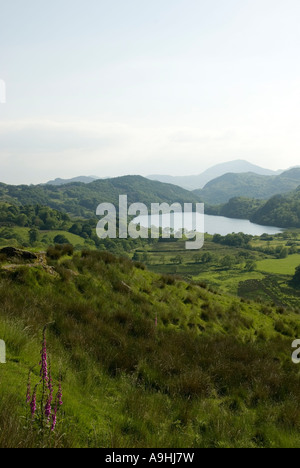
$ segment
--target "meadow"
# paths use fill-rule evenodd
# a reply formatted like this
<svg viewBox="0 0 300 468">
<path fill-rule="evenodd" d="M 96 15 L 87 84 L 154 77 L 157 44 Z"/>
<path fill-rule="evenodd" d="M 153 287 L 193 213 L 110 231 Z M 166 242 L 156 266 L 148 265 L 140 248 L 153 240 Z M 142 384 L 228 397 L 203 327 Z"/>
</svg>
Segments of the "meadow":
<svg viewBox="0 0 300 468">
<path fill-rule="evenodd" d="M 204 248 L 199 252 L 186 251 L 184 244 L 180 239 L 175 242 L 159 242 L 146 248 L 146 253 L 144 247 L 140 248 L 135 255 L 135 259 L 143 260 L 152 272 L 178 275 L 189 281 L 202 281 L 223 292 L 255 300 L 261 300 L 281 306 L 297 306 L 299 299 L 299 292 L 289 285 L 296 269 L 300 264 L 300 232 L 296 231 L 289 231 L 273 236 L 252 237 L 246 244 L 239 243 L 238 234 L 228 241 L 234 245 L 226 245 L 224 238 L 215 242 L 214 236 L 206 235 Z"/>
<path fill-rule="evenodd" d="M 215 236 L 206 235 L 204 248 L 199 252 L 185 251 L 184 240 L 111 240 L 97 244 L 89 234 L 90 222 L 75 222 L 47 209 L 45 220 L 54 228 L 36 230 L 29 226 L 1 226 L 0 231 L 0 245 L 18 247 L 38 254 L 37 261 L 0 255 L 0 337 L 7 345 L 7 363 L 0 366 L 0 447 L 155 447 L 159 448 L 212 447 L 299 447 L 300 408 L 298 367 L 291 362 L 291 342 L 300 336 L 299 304 L 300 292 L 291 281 L 300 261 L 300 231 L 288 231 L 275 236 L 252 237 L 243 235 Z M 54 382 L 62 375 L 63 406 L 54 432 L 33 426 L 26 397 L 28 373 L 32 368 L 32 386 L 39 381 L 39 363 L 43 327 L 48 322 L 47 339 Z M 39 208 L 40 217 L 44 219 L 44 210 Z"/>
<path fill-rule="evenodd" d="M 170 275 L 156 274 L 146 270 L 144 264 L 113 256 L 109 252 L 85 251 L 66 254 L 59 247 L 55 260 L 47 256 L 46 263 L 56 271 L 51 275 L 43 265 L 15 264 L 13 259 L 1 257 L 0 280 L 1 313 L 0 318 L 0 336 L 7 344 L 7 364 L 0 366 L 0 447 L 158 447 L 299 447 L 300 408 L 298 367 L 291 362 L 291 342 L 300 336 L 299 309 L 277 307 L 246 300 L 219 292 L 202 283 L 188 282 Z M 50 322 L 47 337 L 54 380 L 61 374 L 64 406 L 55 432 L 43 434 L 29 427 L 26 388 L 29 368 L 33 368 L 32 380 L 39 381 L 39 355 L 44 324 Z"/>
</svg>

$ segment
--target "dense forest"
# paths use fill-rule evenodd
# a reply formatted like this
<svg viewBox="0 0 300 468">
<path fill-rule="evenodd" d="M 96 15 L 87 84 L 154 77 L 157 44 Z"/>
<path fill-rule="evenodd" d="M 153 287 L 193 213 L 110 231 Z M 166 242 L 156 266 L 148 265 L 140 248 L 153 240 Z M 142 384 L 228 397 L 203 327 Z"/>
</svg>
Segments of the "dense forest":
<svg viewBox="0 0 300 468">
<path fill-rule="evenodd" d="M 206 213 L 214 215 L 223 216 L 240 219 L 248 219 L 252 222 L 262 225 L 269 226 L 275 226 L 283 228 L 300 228 L 300 187 L 293 192 L 283 195 L 277 195 L 265 201 L 254 199 L 249 199 L 242 197 L 238 197 L 231 199 L 228 203 L 216 206 L 206 206 Z"/>
<path fill-rule="evenodd" d="M 113 179 L 99 180 L 88 184 L 80 183 L 75 183 L 59 186 L 44 185 L 32 186 L 15 186 L 0 184 L 0 201 L 24 206 L 37 204 L 51 207 L 53 209 L 65 212 L 73 216 L 89 218 L 95 216 L 97 206 L 101 203 L 106 202 L 113 203 L 117 208 L 119 201 L 119 195 L 128 195 L 128 200 L 129 204 L 138 202 L 143 203 L 150 209 L 151 203 L 160 203 L 165 202 L 171 204 L 175 202 L 182 203 L 194 203 L 201 200 L 192 193 L 174 185 L 151 181 L 145 178 L 138 176 L 128 176 Z"/>
<path fill-rule="evenodd" d="M 272 225 L 280 227 L 300 227 L 300 187 L 295 191 L 286 195 L 279 195 L 272 198 L 265 204 L 255 212 L 251 219 L 254 222 L 259 224 Z"/>
</svg>

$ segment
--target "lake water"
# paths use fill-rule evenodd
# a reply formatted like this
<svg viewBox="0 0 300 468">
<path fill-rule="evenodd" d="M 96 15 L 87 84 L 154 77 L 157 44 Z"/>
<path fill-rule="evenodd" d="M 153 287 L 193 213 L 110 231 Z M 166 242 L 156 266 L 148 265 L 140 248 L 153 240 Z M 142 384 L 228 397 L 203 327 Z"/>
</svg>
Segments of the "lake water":
<svg viewBox="0 0 300 468">
<path fill-rule="evenodd" d="M 256 236 L 260 236 L 265 233 L 271 235 L 278 234 L 284 230 L 276 227 L 274 227 L 257 225 L 247 220 L 233 219 L 219 216 L 205 215 L 200 222 L 200 226 L 204 222 L 204 232 L 212 235 L 217 234 L 224 236 L 228 234 L 243 232 L 244 234 L 248 234 Z M 183 225 L 182 216 L 178 213 L 171 216 L 172 220 L 170 223 L 170 215 L 162 215 L 162 225 L 164 229 L 170 228 L 170 224 L 176 230 L 182 229 Z M 133 221 L 136 223 L 140 223 L 142 227 L 159 226 L 159 218 L 158 214 L 153 216 L 139 216 Z M 184 227 L 188 230 L 193 230 L 193 213 L 186 213 L 184 216 Z M 202 229 L 198 231 L 202 233 Z"/>
</svg>

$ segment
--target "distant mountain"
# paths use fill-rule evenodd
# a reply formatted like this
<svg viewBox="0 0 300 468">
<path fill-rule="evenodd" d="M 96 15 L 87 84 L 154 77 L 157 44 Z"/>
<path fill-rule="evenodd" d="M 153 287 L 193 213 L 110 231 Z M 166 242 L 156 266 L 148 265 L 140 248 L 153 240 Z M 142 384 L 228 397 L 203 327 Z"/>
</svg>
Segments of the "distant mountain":
<svg viewBox="0 0 300 468">
<path fill-rule="evenodd" d="M 203 188 L 208 182 L 225 174 L 230 173 L 244 173 L 251 172 L 259 175 L 272 176 L 280 174 L 283 171 L 277 171 L 277 172 L 257 166 L 243 160 L 237 160 L 216 165 L 198 175 L 184 176 L 179 176 L 175 177 L 166 175 L 151 175 L 147 177 L 151 180 L 156 180 L 165 183 L 170 183 L 184 188 L 187 190 L 193 190 Z"/>
<path fill-rule="evenodd" d="M 57 178 L 46 183 L 45 185 L 50 185 L 57 186 L 69 184 L 78 182 L 87 184 L 99 179 L 99 177 L 93 176 L 80 176 L 70 179 L 65 179 Z"/>
<path fill-rule="evenodd" d="M 112 203 L 118 206 L 119 199 L 119 195 L 128 195 L 128 201 L 130 204 L 136 202 L 145 203 L 150 210 L 151 203 L 192 203 L 201 201 L 196 194 L 173 185 L 149 180 L 140 176 L 126 176 L 112 179 L 99 179 L 88 184 L 82 183 L 71 183 L 67 185 L 63 185 L 13 186 L 0 183 L 0 201 L 21 205 L 34 205 L 39 204 L 80 217 L 87 217 L 95 216 L 97 206 L 101 203 L 106 202 Z"/>
<path fill-rule="evenodd" d="M 265 176 L 252 173 L 234 174 L 230 173 L 222 176 L 210 182 L 201 190 L 196 190 L 192 192 L 205 202 L 211 205 L 216 205 L 228 202 L 231 198 L 240 197 L 262 199 L 266 200 L 277 194 L 284 194 L 296 189 L 300 184 L 300 168 L 293 168 L 277 176 Z"/>
</svg>

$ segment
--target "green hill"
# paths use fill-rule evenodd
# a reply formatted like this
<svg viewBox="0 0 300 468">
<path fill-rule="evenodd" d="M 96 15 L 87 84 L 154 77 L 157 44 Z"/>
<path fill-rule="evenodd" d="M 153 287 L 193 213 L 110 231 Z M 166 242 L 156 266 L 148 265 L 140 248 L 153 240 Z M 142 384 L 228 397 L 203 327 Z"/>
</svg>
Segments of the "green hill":
<svg viewBox="0 0 300 468">
<path fill-rule="evenodd" d="M 300 228 L 300 187 L 296 190 L 284 195 L 277 195 L 271 198 L 267 201 L 255 199 L 249 199 L 242 197 L 237 197 L 230 200 L 225 204 L 214 206 L 206 206 L 206 213 L 208 214 L 240 219 L 248 219 L 254 223 L 266 226 L 275 226 L 283 228 Z"/>
<path fill-rule="evenodd" d="M 196 190 L 201 189 L 209 182 L 228 173 L 246 173 L 250 172 L 267 176 L 276 175 L 281 171 L 275 172 L 255 165 L 243 160 L 237 160 L 215 165 L 198 175 L 182 176 L 156 175 L 151 175 L 147 178 L 180 186 L 188 190 Z"/>
<path fill-rule="evenodd" d="M 239 447 L 300 447 L 299 368 L 291 362 L 291 342 L 300 335 L 300 325 L 298 312 L 274 308 L 213 292 L 202 285 L 188 283 L 173 277 L 157 275 L 146 271 L 143 266 L 124 259 L 118 259 L 107 253 L 85 251 L 53 262 L 40 255 L 38 264 L 17 261 L 2 254 L 0 258 L 0 338 L 7 343 L 7 364 L 0 364 L 0 447 L 7 447 L 150 447 L 154 448 Z M 31 385 L 39 381 L 39 370 L 41 331 L 48 322 L 47 343 L 51 358 L 52 376 L 55 381 L 62 375 L 63 402 L 56 433 L 38 432 L 32 425 L 25 402 L 28 371 L 32 368 Z"/>
<path fill-rule="evenodd" d="M 45 185 L 33 186 L 15 186 L 0 184 L 0 201 L 23 205 L 41 205 L 48 206 L 53 209 L 66 212 L 74 216 L 87 217 L 95 216 L 96 209 L 99 204 L 105 202 L 109 202 L 118 205 L 119 199 L 119 195 L 128 195 L 128 202 L 133 203 L 137 202 L 144 203 L 150 208 L 151 203 L 161 202 L 171 203 L 178 202 L 182 204 L 199 202 L 199 197 L 192 193 L 174 185 L 151 181 L 140 176 L 126 176 L 113 179 L 97 180 L 89 184 L 79 183 L 74 183 L 58 186 Z"/>
<path fill-rule="evenodd" d="M 81 176 L 70 179 L 68 179 L 56 178 L 55 180 L 51 180 L 46 183 L 46 185 L 65 185 L 78 182 L 87 184 L 99 179 L 101 179 L 99 177 L 89 176 Z"/>
<path fill-rule="evenodd" d="M 272 198 L 268 201 L 251 216 L 251 221 L 265 225 L 272 225 L 280 227 L 288 227 L 290 228 L 295 227 L 300 228 L 300 186 L 297 190 L 285 195 L 278 195 Z"/>
<path fill-rule="evenodd" d="M 220 205 L 214 206 L 206 206 L 206 213 L 211 215 L 222 216 L 230 218 L 243 219 L 251 219 L 256 212 L 260 207 L 264 205 L 265 201 L 261 200 L 254 199 L 250 199 L 243 197 L 236 197 L 231 199 L 228 203 Z"/>
<path fill-rule="evenodd" d="M 228 202 L 232 198 L 237 197 L 241 197 L 261 199 L 268 199 L 277 194 L 284 194 L 296 189 L 300 184 L 300 168 L 295 168 L 276 176 L 269 176 L 259 175 L 252 173 L 237 174 L 231 173 L 218 178 L 210 182 L 201 190 L 192 191 L 196 196 L 201 197 L 203 201 L 211 205 L 215 205 Z"/>
</svg>

